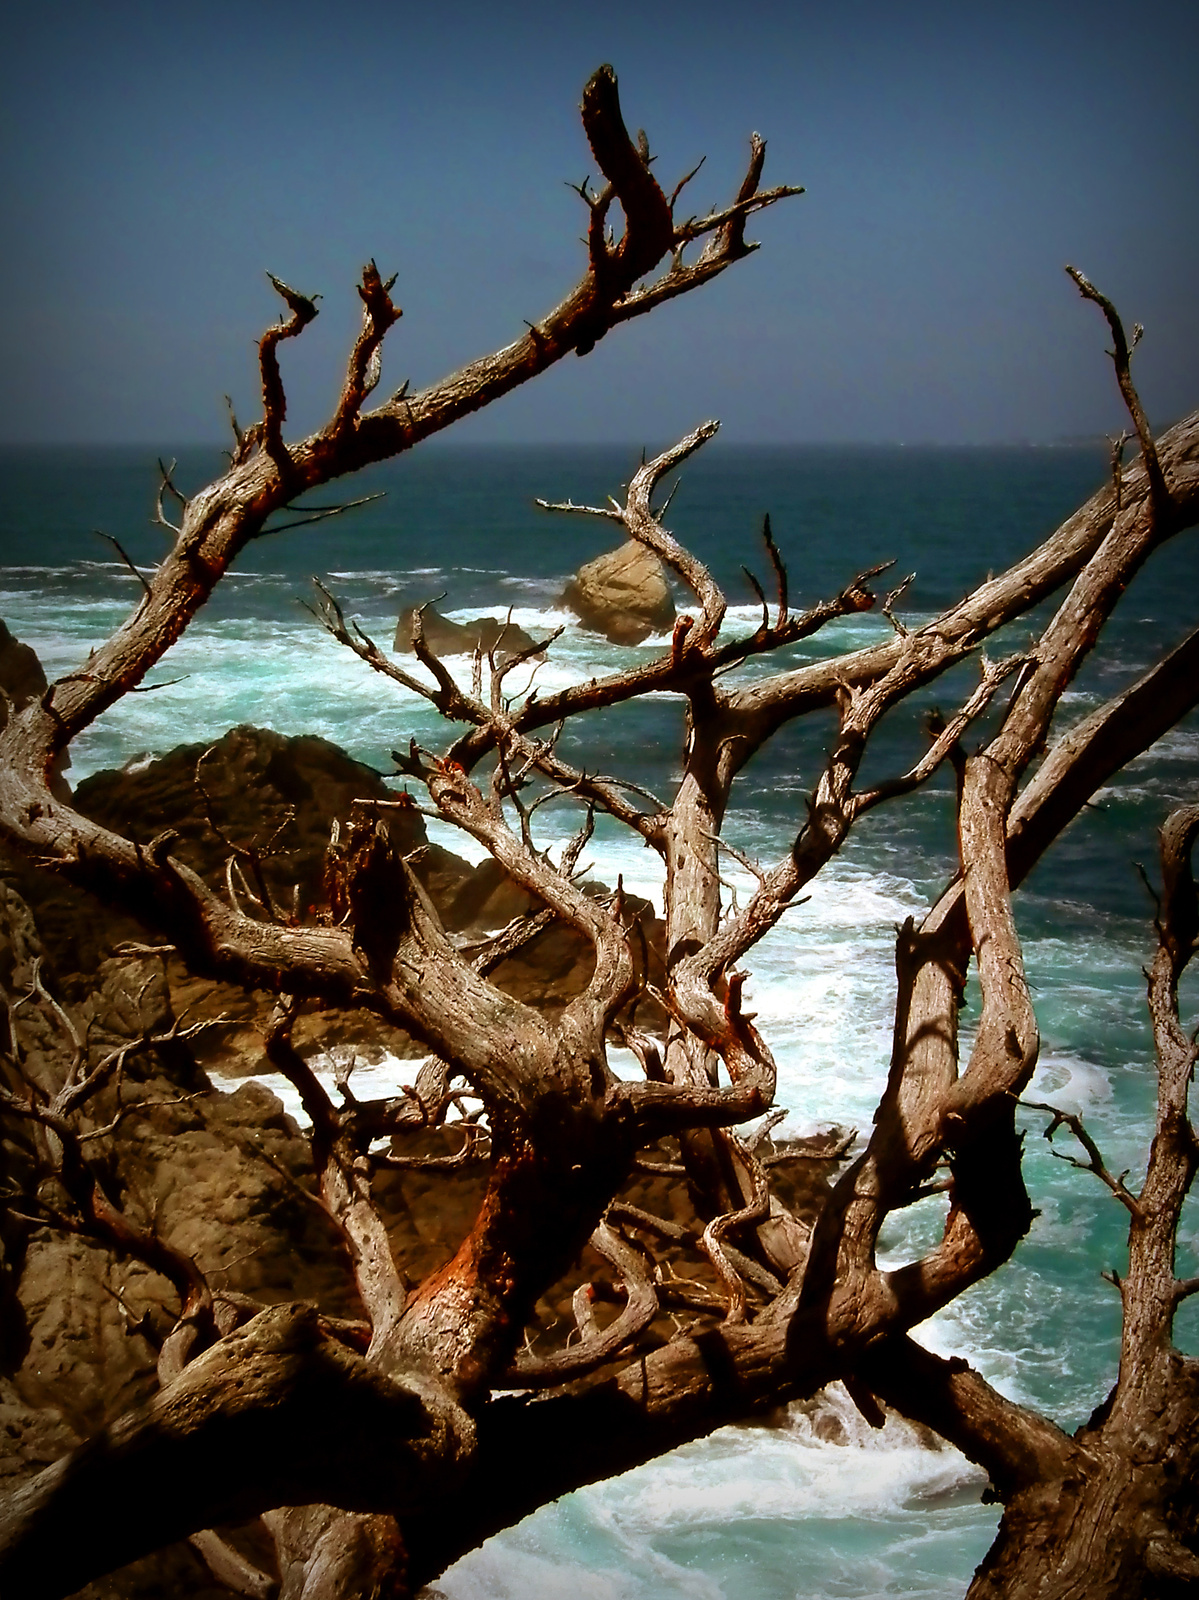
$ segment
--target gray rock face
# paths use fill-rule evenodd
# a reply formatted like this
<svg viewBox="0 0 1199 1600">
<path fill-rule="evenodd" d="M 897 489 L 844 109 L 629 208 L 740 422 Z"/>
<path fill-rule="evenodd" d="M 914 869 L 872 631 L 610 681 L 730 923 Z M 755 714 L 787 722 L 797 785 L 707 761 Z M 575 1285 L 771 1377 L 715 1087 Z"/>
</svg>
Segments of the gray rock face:
<svg viewBox="0 0 1199 1600">
<path fill-rule="evenodd" d="M 603 634 L 612 643 L 637 644 L 651 634 L 672 628 L 676 613 L 663 565 L 653 552 L 632 540 L 584 565 L 568 583 L 562 595 L 562 604 L 575 612 L 583 626 Z"/>
<path fill-rule="evenodd" d="M 513 624 L 490 617 L 484 617 L 465 623 L 458 623 L 441 615 L 431 606 L 426 606 L 422 615 L 425 642 L 436 656 L 472 654 L 480 648 L 485 654 L 494 650 L 499 663 L 534 646 L 536 642 L 526 631 Z M 398 653 L 412 654 L 412 627 L 414 607 L 400 613 L 392 650 Z"/>
</svg>

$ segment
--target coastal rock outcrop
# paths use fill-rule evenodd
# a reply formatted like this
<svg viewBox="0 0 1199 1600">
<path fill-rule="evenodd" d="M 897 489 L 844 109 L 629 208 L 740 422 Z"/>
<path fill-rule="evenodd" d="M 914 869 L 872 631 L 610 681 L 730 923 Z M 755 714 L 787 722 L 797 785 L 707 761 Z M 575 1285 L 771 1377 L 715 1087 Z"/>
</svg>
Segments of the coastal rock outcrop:
<svg viewBox="0 0 1199 1600">
<path fill-rule="evenodd" d="M 180 746 L 160 758 L 133 760 L 123 770 L 98 772 L 80 784 L 73 803 L 91 818 L 143 845 L 167 828 L 176 834 L 171 850 L 214 887 L 224 890 L 227 861 L 236 856 L 239 889 L 249 908 L 264 886 L 278 915 L 307 917 L 323 905 L 325 857 L 335 819 L 344 823 L 356 801 L 396 801 L 380 775 L 326 740 L 243 726 L 231 730 L 215 743 Z M 40 939 L 67 995 L 80 1000 L 92 991 L 97 971 L 120 943 L 154 941 L 154 935 L 121 910 L 108 906 L 61 878 L 37 870 L 19 856 L 0 852 L 0 868 L 32 908 Z M 214 1055 L 245 1063 L 243 1071 L 261 1063 L 261 1032 L 274 998 L 190 973 L 177 956 L 165 958 L 172 1006 L 193 1021 L 219 1015 L 232 1019 L 235 1026 L 198 1041 L 197 1055 L 207 1064 Z M 377 1049 L 409 1054 L 408 1035 L 351 1012 L 341 1019 L 317 1010 L 301 1020 L 297 1040 L 314 1049 L 344 1020 L 344 1042 L 355 1044 L 377 1039 Z M 388 808 L 389 829 L 403 851 L 421 850 L 431 882 L 453 888 L 471 868 L 447 851 L 428 844 L 419 812 Z M 257 872 L 244 853 L 250 849 L 258 859 Z"/>
<path fill-rule="evenodd" d="M 499 663 L 536 646 L 536 641 L 525 630 L 508 621 L 485 616 L 462 624 L 445 617 L 430 606 L 425 606 L 422 613 L 423 632 L 427 646 L 436 656 L 472 654 L 480 649 L 486 654 L 494 650 Z M 394 653 L 413 654 L 412 635 L 413 618 L 416 608 L 408 608 L 400 613 L 393 644 Z"/>
<path fill-rule="evenodd" d="M 123 1109 L 121 1136 L 103 1143 L 105 1180 L 135 1221 L 147 1223 L 201 1265 L 217 1297 L 250 1295 L 263 1304 L 307 1299 L 329 1316 L 360 1317 L 346 1269 L 343 1239 L 313 1201 L 309 1147 L 273 1092 L 253 1081 L 228 1094 L 209 1089 L 186 1044 L 179 1041 L 131 1056 L 124 1079 L 106 1086 L 85 1110 L 83 1127 L 103 1128 Z M 6 1358 L 0 1373 L 0 1490 L 8 1491 L 86 1438 L 105 1421 L 153 1393 L 158 1349 L 173 1323 L 177 1301 L 170 1283 L 138 1261 L 116 1257 L 91 1239 L 32 1224 L 19 1206 L 0 1219 L 0 1321 Z M 468 1229 L 482 1197 L 486 1167 L 475 1165 L 379 1171 L 373 1189 L 396 1255 L 416 1282 L 448 1260 Z M 58 987 L 28 909 L 0 879 L 0 977 L 10 992 L 29 995 L 22 1012 L 25 1072 L 47 1089 L 64 1080 L 73 1047 L 60 1013 L 31 987 L 35 961 L 51 991 Z M 105 962 L 86 998 L 67 1008 L 75 1029 L 95 1050 L 170 1027 L 171 997 L 158 962 L 143 956 Z M 81 1592 L 82 1600 L 218 1600 L 223 1593 L 190 1545 L 165 1548 Z M 574 1324 L 573 1295 L 589 1280 L 595 1297 L 612 1304 L 620 1298 L 609 1263 L 590 1249 L 536 1304 L 530 1329 L 536 1348 L 555 1348 Z M 809 1220 L 827 1196 L 835 1135 L 766 1150 L 776 1183 Z M 704 1224 L 671 1170 L 632 1173 L 620 1197 L 695 1236 Z M 32 1125 L 0 1106 L 0 1141 L 9 1182 L 31 1191 L 37 1180 Z M 395 1153 L 452 1155 L 459 1142 L 452 1130 L 435 1129 L 404 1136 Z M 268 1570 L 272 1551 L 245 1528 L 228 1534 Z M 464 898 L 461 910 L 488 920 L 489 877 Z M 668 1270 L 695 1270 L 682 1249 L 663 1245 Z M 718 1299 L 715 1276 L 700 1269 L 694 1288 Z M 654 1327 L 663 1339 L 673 1330 L 665 1313 Z M 668 1141 L 659 1154 L 676 1162 L 678 1148 Z M 0 1061 L 6 1088 L 19 1086 Z"/>
<path fill-rule="evenodd" d="M 331 742 L 315 736 L 288 736 L 247 724 L 230 730 L 214 743 L 181 745 L 159 759 L 130 762 L 122 771 L 101 771 L 77 785 L 76 803 L 89 817 L 144 844 L 167 828 L 177 833 L 171 852 L 209 881 L 222 882 L 227 858 L 237 850 L 253 849 L 258 855 L 267 889 L 277 908 L 291 914 L 303 913 L 321 900 L 325 854 L 334 818 L 346 819 L 355 801 L 394 802 L 396 796 L 377 771 L 359 762 Z M 422 817 L 414 810 L 388 812 L 388 828 L 397 847 L 405 854 L 427 843 Z M 252 892 L 260 892 L 252 871 L 242 862 Z"/>
<path fill-rule="evenodd" d="M 16 638 L 0 618 L 0 729 L 7 724 L 10 712 L 22 709 L 29 701 L 42 694 L 48 685 L 45 672 L 34 649 Z M 56 762 L 51 781 L 52 791 L 62 799 L 70 799 L 70 788 L 62 773 L 70 766 L 69 753 L 63 752 Z"/>
<path fill-rule="evenodd" d="M 677 615 L 664 568 L 656 554 L 636 541 L 631 540 L 583 565 L 565 587 L 560 602 L 576 614 L 583 626 L 604 635 L 611 643 L 636 645 L 653 633 L 670 630 Z"/>
<path fill-rule="evenodd" d="M 171 850 L 215 888 L 225 891 L 228 859 L 235 857 L 235 879 L 248 907 L 264 886 L 277 914 L 307 919 L 327 915 L 325 857 L 335 822 L 344 825 L 356 803 L 385 802 L 389 832 L 434 901 L 449 932 L 474 943 L 536 905 L 489 857 L 475 866 L 428 838 L 419 811 L 394 805 L 399 795 L 378 773 L 324 739 L 241 726 L 210 745 L 183 745 L 157 759 L 130 762 L 124 770 L 100 772 L 80 783 L 74 802 L 83 813 L 144 845 L 168 828 L 177 835 Z M 84 891 L 0 852 L 0 867 L 32 908 L 40 937 L 68 995 L 81 999 L 92 990 L 96 973 L 118 944 L 146 942 L 147 932 L 129 915 L 99 903 Z M 191 973 L 176 955 L 165 957 L 172 1007 L 192 1020 L 221 1016 L 231 1024 L 195 1042 L 200 1063 L 226 1074 L 262 1070 L 262 1032 L 276 997 Z M 494 981 L 525 1003 L 556 1012 L 586 986 L 594 966 L 592 947 L 579 931 L 555 922 L 495 969 Z M 304 1053 L 346 1046 L 368 1058 L 422 1056 L 425 1048 L 369 1012 L 306 1006 L 296 1025 L 295 1042 Z M 650 981 L 661 982 L 662 927 L 648 903 L 626 896 L 627 914 L 641 923 L 650 955 Z M 642 1001 L 642 1022 L 658 1015 L 655 1001 Z M 244 855 L 249 849 L 258 857 L 257 871 Z"/>
<path fill-rule="evenodd" d="M 3 691 L 0 701 L 0 728 L 7 723 L 10 702 L 17 710 L 46 689 L 47 681 L 39 659 L 32 647 L 17 639 L 0 619 L 0 687 Z"/>
</svg>

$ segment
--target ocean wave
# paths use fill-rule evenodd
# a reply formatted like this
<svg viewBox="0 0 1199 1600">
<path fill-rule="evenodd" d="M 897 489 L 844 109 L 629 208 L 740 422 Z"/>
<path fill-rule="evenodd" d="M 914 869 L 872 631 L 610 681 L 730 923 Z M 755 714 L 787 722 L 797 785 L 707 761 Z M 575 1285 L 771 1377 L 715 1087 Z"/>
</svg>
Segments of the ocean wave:
<svg viewBox="0 0 1199 1600">
<path fill-rule="evenodd" d="M 546 578 L 533 578 L 515 575 L 507 575 L 499 580 L 502 587 L 520 589 L 533 594 L 550 595 L 548 594 L 560 595 L 568 579 L 568 575 L 564 575 Z"/>
<path fill-rule="evenodd" d="M 578 633 L 582 632 L 573 613 L 557 606 L 544 607 L 496 604 L 489 606 L 464 608 L 446 611 L 447 618 L 456 622 L 469 623 L 485 618 L 503 622 L 510 620 L 515 626 L 549 633 L 559 627 L 567 627 Z"/>
<path fill-rule="evenodd" d="M 32 576 L 43 578 L 79 577 L 83 570 L 98 567 L 122 569 L 118 563 L 107 562 L 80 561 L 72 564 L 43 566 L 34 564 L 18 564 L 6 562 L 0 564 L 0 570 L 7 574 Z"/>
<path fill-rule="evenodd" d="M 386 568 L 351 568 L 325 571 L 321 579 L 355 584 L 404 585 L 413 579 L 440 580 L 452 579 L 456 574 L 499 578 L 503 582 L 533 582 L 537 581 L 511 577 L 505 569 L 482 568 L 452 565 L 415 567 L 393 566 Z"/>
<path fill-rule="evenodd" d="M 1023 1096 L 1025 1100 L 1051 1101 L 1053 1105 L 1069 1113 L 1086 1116 L 1111 1101 L 1113 1092 L 1110 1074 L 1103 1068 L 1079 1057 L 1056 1052 L 1046 1052 L 1041 1055 L 1032 1079 Z"/>
<path fill-rule="evenodd" d="M 671 1600 L 772 1600 L 793 1592 L 800 1572 L 805 1600 L 894 1595 L 941 1597 L 960 1592 L 926 1541 L 932 1508 L 942 1506 L 980 1555 L 993 1534 L 996 1514 L 978 1505 L 984 1477 L 953 1449 L 929 1450 L 911 1427 L 893 1416 L 879 1433 L 868 1430 L 841 1385 L 832 1385 L 814 1406 L 795 1410 L 774 1428 L 728 1428 L 626 1474 L 568 1497 L 472 1553 L 438 1580 L 437 1589 L 451 1600 L 555 1600 L 568 1593 L 596 1600 L 626 1600 L 649 1595 Z M 872 1530 L 865 1538 L 858 1518 Z"/>
<path fill-rule="evenodd" d="M 1146 752 L 1135 758 L 1129 765 L 1132 770 L 1138 770 L 1155 761 L 1181 762 L 1191 764 L 1199 760 L 1199 727 L 1194 726 L 1193 718 L 1190 723 L 1175 727 L 1160 737 Z"/>
</svg>

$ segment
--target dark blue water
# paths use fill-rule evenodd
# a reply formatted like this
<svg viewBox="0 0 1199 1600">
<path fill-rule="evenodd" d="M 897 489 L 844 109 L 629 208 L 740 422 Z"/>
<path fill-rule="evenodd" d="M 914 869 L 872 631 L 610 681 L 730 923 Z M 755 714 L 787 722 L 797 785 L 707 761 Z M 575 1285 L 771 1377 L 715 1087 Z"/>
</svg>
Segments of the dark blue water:
<svg viewBox="0 0 1199 1600">
<path fill-rule="evenodd" d="M 1103 481 L 1105 452 L 1097 448 L 744 447 L 724 445 L 718 438 L 683 467 L 670 526 L 729 586 L 730 598 L 752 598 L 739 570 L 747 561 L 765 572 L 758 541 L 762 515 L 769 510 L 798 595 L 811 598 L 836 589 L 853 570 L 893 556 L 902 572 L 916 567 L 920 578 L 911 600 L 919 610 L 943 606 L 986 573 L 1037 542 Z M 535 497 L 604 504 L 639 466 L 640 452 L 620 447 L 451 447 L 442 444 L 373 468 L 309 497 L 324 502 L 382 492 L 384 500 L 316 530 L 259 541 L 240 561 L 241 570 L 306 576 L 311 570 L 456 569 L 464 577 L 458 604 L 485 604 L 492 588 L 483 580 L 473 592 L 468 579 L 504 573 L 551 580 L 563 572 L 564 543 L 583 551 L 605 545 L 604 524 L 565 523 L 533 509 Z M 154 451 L 142 448 L 57 450 L 0 448 L 0 526 L 6 561 L 24 561 L 34 547 L 48 566 L 107 557 L 93 530 L 117 535 L 136 560 L 154 560 L 163 537 L 151 524 L 157 477 Z M 165 452 L 185 493 L 200 487 L 223 469 L 219 451 L 193 448 Z"/>
<path fill-rule="evenodd" d="M 128 698 L 76 743 L 75 775 L 248 722 L 327 735 L 379 768 L 410 735 L 431 746 L 444 736 L 424 702 L 379 680 L 319 631 L 301 603 L 319 573 L 373 637 L 389 645 L 400 606 L 439 596 L 450 613 L 507 612 L 525 627 L 568 626 L 536 681 L 544 690 L 644 658 L 662 643 L 621 650 L 579 630 L 555 606 L 568 573 L 614 542 L 612 524 L 540 513 L 535 496 L 604 504 L 639 464 L 636 450 L 436 447 L 373 470 L 343 485 L 346 498 L 382 491 L 385 497 L 341 519 L 257 541 L 150 681 L 184 678 L 177 687 Z M 619 1600 L 959 1594 L 993 1532 L 994 1511 L 977 1503 L 978 1481 L 952 1452 L 931 1453 L 899 1426 L 864 1440 L 846 1401 L 847 1446 L 823 1444 L 800 1417 L 788 1431 L 734 1430 L 544 1512 L 463 1564 L 441 1586 L 458 1600 L 539 1595 Z M 729 448 L 717 441 L 686 465 L 668 523 L 727 586 L 731 631 L 751 631 L 758 609 L 740 567 L 749 564 L 773 592 L 759 531 L 768 510 L 800 605 L 837 592 L 857 571 L 894 557 L 896 576 L 917 572 L 899 613 L 917 624 L 1034 546 L 1103 482 L 1103 449 Z M 1155 831 L 1170 808 L 1199 788 L 1199 723 L 1192 717 L 1098 796 L 1018 895 L 1018 912 L 1045 1046 L 1033 1096 L 1083 1111 L 1116 1170 L 1143 1168 L 1154 1076 L 1140 969 L 1150 949 L 1152 916 L 1133 862 L 1153 863 Z M 755 1007 L 780 1062 L 780 1097 L 797 1129 L 839 1120 L 867 1128 L 888 1061 L 894 925 L 933 896 L 954 860 L 952 796 L 943 781 L 870 818 L 752 961 Z M 1123 1258 L 1123 1213 L 1096 1181 L 1054 1160 L 1030 1114 L 1028 1177 L 1042 1215 L 1014 1261 L 919 1333 L 934 1348 L 965 1354 L 1005 1390 L 1076 1426 L 1102 1396 L 1114 1372 L 1119 1307 L 1098 1273 Z M 138 563 L 152 565 L 165 546 L 150 522 L 156 483 L 153 451 L 0 451 L 0 613 L 56 673 L 74 668 L 137 601 L 137 585 L 93 530 L 115 534 Z M 1118 690 L 1196 624 L 1194 535 L 1179 538 L 1137 578 L 1058 716 L 1064 726 Z M 785 730 L 744 772 L 734 794 L 729 836 L 768 862 L 785 850 L 818 772 L 831 726 L 822 718 Z M 681 754 L 679 702 L 662 697 L 588 719 L 566 739 L 589 762 L 668 794 Z M 596 871 L 651 895 L 659 888 L 650 854 L 608 826 L 596 837 Z M 889 717 L 874 742 L 871 772 L 902 771 L 923 743 L 912 707 Z M 885 620 L 865 614 L 785 653 L 787 666 L 860 645 L 887 632 Z M 936 1236 L 941 1217 L 934 1203 L 898 1218 L 884 1241 L 891 1262 L 908 1259 Z M 221 468 L 216 451 L 178 451 L 177 481 L 193 489 Z M 923 698 L 946 706 L 974 680 L 969 667 Z M 1199 1310 L 1180 1318 L 1180 1342 L 1199 1349 Z M 1196 1228 L 1186 1219 L 1181 1270 L 1195 1272 Z M 1023 643 L 1031 625 L 1021 621 L 1004 642 Z"/>
</svg>

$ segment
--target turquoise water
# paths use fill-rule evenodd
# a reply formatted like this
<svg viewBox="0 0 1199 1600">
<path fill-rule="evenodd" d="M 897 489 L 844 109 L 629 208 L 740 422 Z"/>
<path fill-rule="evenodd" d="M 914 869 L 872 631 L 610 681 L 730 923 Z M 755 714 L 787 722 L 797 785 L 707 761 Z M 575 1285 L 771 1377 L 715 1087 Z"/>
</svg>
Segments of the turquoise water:
<svg viewBox="0 0 1199 1600">
<path fill-rule="evenodd" d="M 423 701 L 379 680 L 319 631 L 300 603 L 318 572 L 380 643 L 389 644 L 400 606 L 437 595 L 450 615 L 507 612 L 525 627 L 567 626 L 536 682 L 544 690 L 646 657 L 661 641 L 624 651 L 578 630 L 554 606 L 566 575 L 612 541 L 609 527 L 538 514 L 534 495 L 602 502 L 638 464 L 632 451 L 438 448 L 355 479 L 350 496 L 383 489 L 387 497 L 343 520 L 257 542 L 149 681 L 183 683 L 122 701 L 74 747 L 75 777 L 245 722 L 326 735 L 380 769 L 409 737 L 435 745 L 440 731 Z M 932 1451 L 899 1422 L 874 1436 L 834 1389 L 842 1443 L 828 1443 L 799 1412 L 775 1429 L 733 1429 L 547 1509 L 461 1562 L 437 1587 L 454 1600 L 571 1596 L 578 1600 L 743 1600 L 960 1594 L 992 1535 L 997 1514 L 978 1502 L 979 1478 L 952 1450 Z M 739 565 L 767 574 L 757 536 L 768 509 L 800 603 L 837 591 L 856 570 L 891 556 L 917 576 L 900 613 L 918 622 L 1033 545 L 1097 486 L 1105 469 L 1101 450 L 731 449 L 717 443 L 688 466 L 669 521 L 728 586 L 731 631 L 750 631 L 758 615 Z M 1151 914 L 1133 862 L 1154 860 L 1154 832 L 1171 805 L 1194 796 L 1199 770 L 1199 726 L 1192 717 L 1097 798 L 1017 897 L 1044 1047 L 1032 1097 L 1083 1111 L 1114 1169 L 1143 1169 L 1154 1081 L 1140 969 L 1150 950 Z M 780 1064 L 779 1098 L 798 1132 L 834 1122 L 867 1128 L 889 1057 L 894 926 L 934 895 L 953 859 L 952 799 L 942 784 L 867 819 L 848 847 L 755 953 L 750 998 Z M 1123 1212 L 1095 1180 L 1054 1159 L 1030 1113 L 1027 1176 L 1040 1216 L 1014 1261 L 919 1331 L 934 1349 L 963 1353 L 1007 1392 L 1075 1427 L 1102 1397 L 1114 1374 L 1118 1305 L 1098 1274 L 1123 1258 Z M 137 586 L 91 529 L 115 533 L 138 562 L 154 561 L 162 536 L 147 524 L 155 490 L 152 451 L 0 452 L 0 613 L 54 673 L 74 668 L 135 602 Z M 1105 644 L 1061 706 L 1063 726 L 1126 683 L 1193 625 L 1194 541 L 1185 535 L 1132 584 Z M 787 729 L 748 769 L 734 791 L 729 837 L 767 862 L 785 850 L 818 770 L 829 724 Z M 593 766 L 625 772 L 661 794 L 678 771 L 679 703 L 659 697 L 592 719 L 566 736 Z M 600 876 L 657 895 L 656 857 L 603 825 L 590 852 Z M 943 1213 L 931 1201 L 897 1219 L 883 1241 L 888 1263 L 909 1259 L 935 1236 Z M 900 771 L 920 742 L 914 709 L 883 725 L 870 770 Z M 865 643 L 888 625 L 861 615 L 786 653 L 793 663 Z M 215 452 L 181 452 L 179 481 L 195 486 L 219 467 Z M 1194 1218 L 1185 1223 L 1183 1272 L 1197 1271 Z M 1199 1347 L 1193 1304 L 1178 1327 L 1185 1348 Z"/>
</svg>

